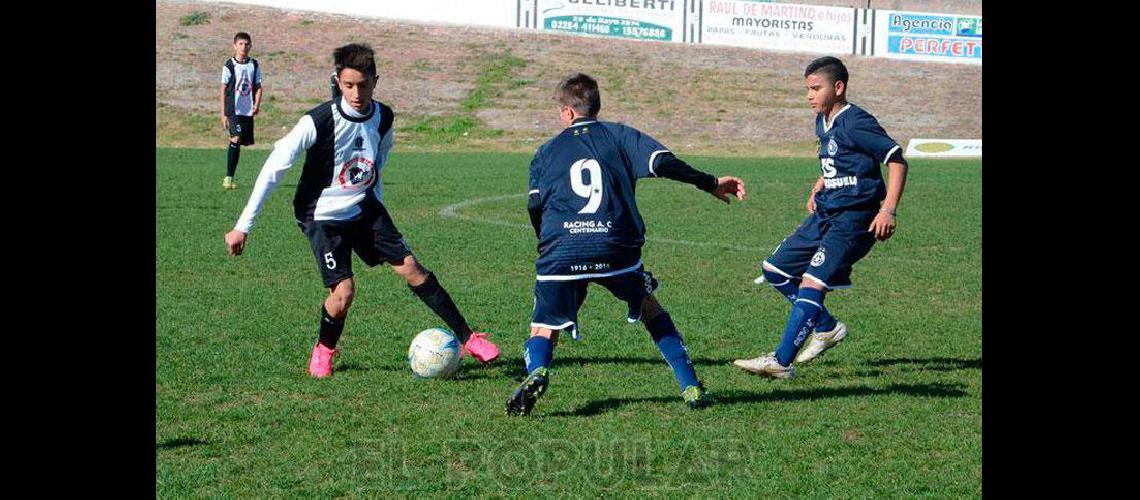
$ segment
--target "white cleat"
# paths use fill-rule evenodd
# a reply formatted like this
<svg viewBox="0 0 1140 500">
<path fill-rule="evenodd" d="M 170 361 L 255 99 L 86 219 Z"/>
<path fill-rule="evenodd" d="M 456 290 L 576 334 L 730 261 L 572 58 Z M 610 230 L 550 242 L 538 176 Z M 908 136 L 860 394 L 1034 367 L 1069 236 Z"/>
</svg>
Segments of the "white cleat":
<svg viewBox="0 0 1140 500">
<path fill-rule="evenodd" d="M 749 372 L 773 379 L 790 379 L 794 378 L 794 366 L 790 365 L 786 367 L 780 365 L 775 356 L 774 352 L 751 359 L 739 359 L 734 361 L 734 365 L 742 368 Z"/>
<path fill-rule="evenodd" d="M 796 363 L 803 363 L 808 362 L 816 358 L 829 349 L 833 347 L 845 338 L 847 334 L 847 328 L 845 324 L 838 321 L 836 327 L 830 331 L 813 333 L 810 338 L 810 342 L 800 350 L 794 361 Z"/>
</svg>

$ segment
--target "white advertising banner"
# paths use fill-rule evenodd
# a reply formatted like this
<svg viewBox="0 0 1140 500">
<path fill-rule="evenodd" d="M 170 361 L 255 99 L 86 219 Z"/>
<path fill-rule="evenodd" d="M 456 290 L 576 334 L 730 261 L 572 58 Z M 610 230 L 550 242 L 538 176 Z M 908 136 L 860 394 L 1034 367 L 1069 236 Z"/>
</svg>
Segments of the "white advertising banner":
<svg viewBox="0 0 1140 500">
<path fill-rule="evenodd" d="M 762 49 L 833 54 L 853 54 L 916 60 L 982 64 L 982 18 L 978 16 L 924 13 L 768 2 L 753 0 L 225 0 L 201 0 L 207 2 L 244 4 L 368 17 L 461 25 L 532 29 L 584 35 L 655 41 L 710 44 Z"/>
<path fill-rule="evenodd" d="M 536 24 L 539 29 L 550 31 L 631 39 L 673 42 L 691 42 L 685 28 L 689 15 L 686 0 L 537 0 Z"/>
<path fill-rule="evenodd" d="M 873 56 L 929 61 L 982 64 L 982 17 L 976 16 L 875 10 L 873 14 L 875 18 Z"/>
<path fill-rule="evenodd" d="M 703 0 L 700 20 L 702 25 L 700 43 L 756 48 L 836 54 L 855 54 L 855 8 L 777 3 L 765 3 L 743 0 Z"/>
</svg>

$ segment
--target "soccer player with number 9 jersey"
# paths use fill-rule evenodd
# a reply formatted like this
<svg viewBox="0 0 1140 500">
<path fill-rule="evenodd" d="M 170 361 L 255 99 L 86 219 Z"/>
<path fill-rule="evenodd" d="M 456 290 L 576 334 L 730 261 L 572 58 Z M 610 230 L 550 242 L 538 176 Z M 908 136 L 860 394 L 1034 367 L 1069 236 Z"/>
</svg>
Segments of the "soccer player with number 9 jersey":
<svg viewBox="0 0 1140 500">
<path fill-rule="evenodd" d="M 729 195 L 745 199 L 744 181 L 735 177 L 716 177 L 693 169 L 655 139 L 627 125 L 597 120 L 601 102 L 596 80 L 578 72 L 559 83 L 554 95 L 565 130 L 539 148 L 531 164 L 528 209 L 539 242 L 531 333 L 523 351 L 528 375 L 507 402 L 508 415 L 527 415 L 548 385 L 552 352 L 561 331 L 568 331 L 576 340 L 579 336 L 577 313 L 585 299 L 589 283 L 599 284 L 628 305 L 628 322 L 642 321 L 677 378 L 683 398 L 693 409 L 708 405 L 709 398 L 697 377 L 679 331 L 653 294 L 659 283 L 642 265 L 641 256 L 645 228 L 634 197 L 636 180 L 648 177 L 664 177 L 692 184 L 729 204 Z"/>
</svg>

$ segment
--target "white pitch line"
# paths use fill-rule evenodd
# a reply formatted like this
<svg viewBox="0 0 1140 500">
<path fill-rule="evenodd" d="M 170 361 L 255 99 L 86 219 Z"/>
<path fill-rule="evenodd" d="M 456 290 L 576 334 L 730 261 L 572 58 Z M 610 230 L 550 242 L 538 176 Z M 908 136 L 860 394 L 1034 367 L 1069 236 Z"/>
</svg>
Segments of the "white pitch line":
<svg viewBox="0 0 1140 500">
<path fill-rule="evenodd" d="M 525 193 L 518 193 L 471 199 L 446 206 L 440 210 L 439 215 L 445 218 L 455 218 L 471 222 L 507 227 L 527 229 L 532 229 L 532 225 L 469 216 L 459 213 L 458 210 L 482 203 L 513 198 L 523 198 L 529 196 Z M 646 237 L 646 241 L 670 244 L 686 245 L 690 246 L 723 248 L 745 252 L 758 252 L 766 254 L 770 251 L 762 248 L 711 242 L 702 242 L 654 237 Z"/>
</svg>

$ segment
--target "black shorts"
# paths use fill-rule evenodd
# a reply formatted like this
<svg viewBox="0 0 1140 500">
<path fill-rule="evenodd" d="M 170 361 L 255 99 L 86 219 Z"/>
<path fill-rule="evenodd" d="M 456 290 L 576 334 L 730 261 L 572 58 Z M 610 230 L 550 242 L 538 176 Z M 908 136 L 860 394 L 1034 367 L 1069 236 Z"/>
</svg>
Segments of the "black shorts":
<svg viewBox="0 0 1140 500">
<path fill-rule="evenodd" d="M 384 207 L 380 204 L 378 211 L 351 221 L 314 221 L 299 224 L 303 232 L 309 238 L 314 256 L 325 287 L 331 287 L 343 280 L 353 276 L 351 254 L 352 249 L 367 266 L 373 267 L 383 262 L 394 264 L 402 263 L 404 258 L 412 253 Z"/>
<path fill-rule="evenodd" d="M 254 122 L 252 116 L 236 115 L 229 115 L 227 118 L 229 133 L 230 137 L 239 137 L 238 145 L 248 146 L 254 144 Z"/>
</svg>

